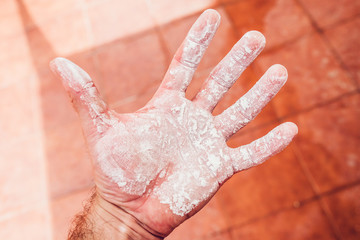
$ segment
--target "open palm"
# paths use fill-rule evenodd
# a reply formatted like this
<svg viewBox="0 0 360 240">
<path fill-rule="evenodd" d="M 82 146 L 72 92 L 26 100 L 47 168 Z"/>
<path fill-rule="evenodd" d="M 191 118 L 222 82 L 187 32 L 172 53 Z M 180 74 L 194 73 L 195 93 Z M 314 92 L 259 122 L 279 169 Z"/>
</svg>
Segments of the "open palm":
<svg viewBox="0 0 360 240">
<path fill-rule="evenodd" d="M 191 100 L 185 99 L 185 91 L 205 50 L 215 33 L 220 21 L 218 13 L 213 10 L 207 10 L 199 18 L 192 27 L 173 59 L 161 85 L 155 95 L 145 107 L 131 114 L 119 114 L 109 109 L 101 99 L 90 77 L 76 65 L 65 59 L 58 58 L 51 62 L 51 67 L 61 78 L 82 120 L 84 132 L 94 164 L 97 193 L 105 200 L 129 213 L 145 225 L 154 233 L 165 236 L 181 223 L 201 209 L 210 199 L 224 182 L 235 173 L 261 163 L 287 146 L 297 131 L 297 127 L 291 123 L 282 124 L 263 137 L 247 145 L 236 148 L 229 148 L 226 143 L 227 139 L 254 118 L 283 85 L 287 78 L 286 69 L 280 65 L 273 65 L 247 94 L 217 117 L 211 113 L 218 102 L 245 69 L 256 57 L 264 47 L 265 40 L 261 33 L 254 31 L 246 33 L 220 63 L 214 69 L 195 98 Z"/>
</svg>

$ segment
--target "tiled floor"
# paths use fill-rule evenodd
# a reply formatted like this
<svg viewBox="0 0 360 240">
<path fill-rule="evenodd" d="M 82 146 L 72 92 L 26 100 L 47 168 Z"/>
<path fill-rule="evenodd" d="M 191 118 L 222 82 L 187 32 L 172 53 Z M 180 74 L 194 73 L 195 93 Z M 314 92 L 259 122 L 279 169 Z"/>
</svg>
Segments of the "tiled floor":
<svg viewBox="0 0 360 240">
<path fill-rule="evenodd" d="M 235 135 L 228 143 L 233 147 L 248 143 L 261 136 L 281 122 L 292 121 L 299 125 L 299 135 L 287 149 L 261 166 L 240 173 L 227 182 L 204 209 L 173 232 L 167 240 L 188 239 L 234 240 L 239 239 L 324 239 L 344 240 L 360 238 L 360 103 L 360 2 L 353 0 L 152 0 L 71 0 L 54 1 L 33 0 L 0 0 L 0 231 L 0 239 L 65 239 L 71 218 L 81 207 L 93 185 L 90 163 L 82 136 L 79 122 L 60 83 L 49 73 L 48 62 L 54 57 L 61 56 L 71 59 L 84 68 L 94 79 L 104 99 L 119 112 L 131 112 L 141 107 L 149 100 L 159 84 L 173 54 L 197 16 L 206 8 L 216 8 L 222 16 L 222 23 L 201 64 L 187 93 L 187 98 L 192 98 L 209 72 L 228 51 L 242 34 L 253 29 L 263 32 L 267 38 L 267 47 L 219 104 L 213 114 L 219 114 L 249 89 L 270 65 L 280 63 L 286 66 L 290 76 L 288 82 L 278 95 L 251 124 Z"/>
</svg>

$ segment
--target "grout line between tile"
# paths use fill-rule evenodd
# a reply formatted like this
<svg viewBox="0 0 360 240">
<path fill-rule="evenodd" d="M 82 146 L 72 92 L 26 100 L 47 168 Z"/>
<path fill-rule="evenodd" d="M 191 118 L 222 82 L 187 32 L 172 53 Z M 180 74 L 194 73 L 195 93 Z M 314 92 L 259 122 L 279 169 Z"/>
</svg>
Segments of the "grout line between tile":
<svg viewBox="0 0 360 240">
<path fill-rule="evenodd" d="M 263 56 L 267 54 L 270 54 L 282 48 L 295 43 L 301 40 L 302 39 L 312 35 L 314 33 L 313 31 L 309 31 L 309 32 L 296 36 L 281 43 L 267 48 L 266 46 L 261 53 L 262 57 Z M 231 17 L 231 15 L 227 15 L 229 20 L 234 32 L 235 32 L 238 38 L 240 39 L 242 33 L 240 33 L 236 27 L 236 26 Z M 228 14 L 227 9 L 226 11 L 226 6 L 229 5 L 236 3 L 237 3 L 238 0 L 236 1 L 222 4 L 225 10 L 225 12 Z"/>
<path fill-rule="evenodd" d="M 91 46 L 94 46 L 95 42 L 95 38 L 93 28 L 90 19 L 88 9 L 88 7 L 85 1 L 86 0 L 80 0 L 79 4 L 81 4 L 81 7 L 80 7 L 82 15 L 84 26 L 85 24 L 86 32 L 87 36 L 91 44 Z"/>
<path fill-rule="evenodd" d="M 156 25 L 155 27 L 155 31 L 159 41 L 160 45 L 161 48 L 165 56 L 165 65 L 169 65 L 172 58 L 169 47 L 161 30 L 161 26 Z"/>
<path fill-rule="evenodd" d="M 335 28 L 343 24 L 349 23 L 350 22 L 354 20 L 355 19 L 360 17 L 360 13 L 356 14 L 355 15 L 348 18 L 342 19 L 337 22 L 334 23 L 324 27 L 321 29 L 324 31 L 331 30 L 329 29 Z"/>
<path fill-rule="evenodd" d="M 283 42 L 280 44 L 272 46 L 268 48 L 264 47 L 266 48 L 262 51 L 261 55 L 265 55 L 273 53 L 283 48 L 296 43 L 307 37 L 309 37 L 315 34 L 317 32 L 315 31 L 310 31 L 301 35 L 296 36 Z"/>
<path fill-rule="evenodd" d="M 45 211 L 47 211 L 48 204 L 47 203 L 47 199 L 42 200 L 44 201 L 30 202 L 29 204 L 15 208 L 6 209 L 8 210 L 6 211 L 1 213 L 0 216 L 0 226 L 2 222 L 8 221 L 8 220 L 22 215 L 30 212 L 34 210 L 35 209 L 42 209 Z"/>
<path fill-rule="evenodd" d="M 248 0 L 232 0 L 227 2 L 223 2 L 220 0 L 222 3 L 220 4 L 226 7 L 227 5 L 231 5 L 237 3 L 241 1 L 250 1 Z"/>
<path fill-rule="evenodd" d="M 200 15 L 206 9 L 201 9 L 201 10 L 196 11 L 190 14 L 182 16 L 182 17 L 174 19 L 170 21 L 159 25 L 160 24 L 155 24 L 159 27 L 162 28 L 166 28 L 170 26 L 171 25 L 176 24 L 180 22 L 189 18 L 195 17 Z M 223 6 L 223 3 L 216 3 L 206 8 L 207 9 L 209 8 L 214 9 L 219 8 Z M 184 37 L 185 39 L 185 36 Z"/>
<path fill-rule="evenodd" d="M 235 3 L 235 1 L 233 2 L 227 3 L 223 3 L 222 6 L 224 10 L 224 11 L 226 14 L 229 21 L 231 27 L 235 34 L 238 39 L 240 37 L 238 37 L 240 33 L 239 33 L 233 20 L 231 16 L 228 12 L 226 6 L 232 4 L 230 3 Z"/>
<path fill-rule="evenodd" d="M 338 101 L 344 97 L 351 96 L 359 92 L 359 86 L 357 82 L 350 73 L 350 71 L 342 60 L 340 56 L 332 45 L 329 40 L 325 35 L 323 30 L 318 26 L 316 22 L 312 17 L 308 10 L 298 1 L 300 0 L 295 0 L 296 2 L 302 9 L 309 19 L 312 25 L 316 32 L 318 32 L 327 47 L 331 52 L 340 65 L 340 66 L 353 81 L 357 90 L 346 93 L 342 95 L 326 101 L 322 102 L 303 110 L 296 113 L 285 116 L 280 117 L 278 113 L 275 108 L 275 113 L 277 117 L 279 122 L 280 122 L 289 117 L 299 115 L 311 111 L 317 108 L 325 106 L 334 102 Z M 299 163 L 302 169 L 302 170 L 310 184 L 311 187 L 315 194 L 314 199 L 303 200 L 301 204 L 303 205 L 313 201 L 318 200 L 321 210 L 324 214 L 331 228 L 334 237 L 338 240 L 342 239 L 339 228 L 334 219 L 330 210 L 326 206 L 321 197 L 340 191 L 347 187 L 341 187 L 337 189 L 334 189 L 326 193 L 321 194 L 315 180 L 312 175 L 310 171 L 302 160 L 300 156 L 299 150 L 295 141 L 293 148 L 295 155 L 296 159 Z M 268 50 L 263 53 L 268 54 L 284 46 L 300 40 L 295 38 L 281 45 Z M 351 187 L 354 184 L 350 184 Z M 360 181 L 356 183 L 357 185 Z"/>
<path fill-rule="evenodd" d="M 336 187 L 330 190 L 320 193 L 315 197 L 319 199 L 322 198 L 327 197 L 338 193 L 360 185 L 360 176 L 359 179 L 356 180 L 342 185 Z M 306 201 L 305 199 L 304 201 Z"/>
<path fill-rule="evenodd" d="M 322 210 L 328 221 L 332 229 L 335 239 L 342 240 L 341 236 L 340 231 L 331 214 L 330 210 L 326 208 L 322 200 L 322 198 L 329 195 L 334 194 L 350 187 L 360 184 L 360 180 L 347 184 L 338 187 L 328 191 L 322 193 L 316 183 L 316 182 L 307 166 L 300 156 L 300 152 L 298 148 L 297 143 L 293 143 L 293 148 L 296 159 L 299 163 L 301 167 L 315 194 L 313 198 L 302 200 L 300 204 L 305 204 L 314 200 L 318 200 Z M 359 93 L 359 90 L 355 90 L 355 91 L 347 93 L 341 96 L 326 102 L 321 105 L 315 106 L 309 109 L 298 113 L 291 116 L 294 116 L 308 112 L 313 110 L 319 107 L 323 107 L 334 102 L 336 102 L 345 97 L 349 97 Z M 279 118 L 284 119 L 288 117 Z"/>
<path fill-rule="evenodd" d="M 232 234 L 231 233 L 230 228 L 225 228 L 227 229 L 224 229 L 217 231 L 212 232 L 209 234 L 203 237 L 215 237 L 219 235 L 225 234 L 229 233 L 227 234 L 230 235 L 231 239 L 230 237 L 230 240 L 233 240 Z"/>
<path fill-rule="evenodd" d="M 275 216 L 284 212 L 290 211 L 292 210 L 296 210 L 306 205 L 304 204 L 296 208 L 294 207 L 287 207 L 275 210 L 268 213 L 264 215 L 250 219 L 240 224 L 235 224 L 237 225 L 230 226 L 228 230 L 231 232 L 232 230 L 245 227 L 246 226 L 260 221 L 260 220 L 274 216 Z M 311 202 L 309 200 L 306 204 Z"/>
<path fill-rule="evenodd" d="M 353 82 L 354 86 L 358 89 L 360 89 L 360 85 L 358 83 L 356 79 L 351 73 L 350 69 L 348 67 L 342 59 L 340 55 L 336 50 L 334 46 L 333 46 L 328 38 L 325 33 L 327 31 L 335 27 L 330 27 L 326 28 L 326 30 L 322 28 L 318 25 L 316 21 L 306 7 L 299 1 L 301 0 L 295 0 L 297 3 L 302 9 L 309 19 L 313 27 L 319 34 L 325 45 L 332 54 L 342 69 L 343 70 L 345 71 L 348 76 Z M 339 22 L 345 22 L 347 21 L 343 20 L 333 24 L 333 26 L 337 26 L 342 24 Z M 356 17 L 356 16 L 360 16 L 360 14 L 359 14 L 354 17 L 353 16 L 350 20 Z"/>
<path fill-rule="evenodd" d="M 45 18 L 38 22 L 36 20 L 36 16 L 30 15 L 31 19 L 25 19 L 30 22 L 23 25 L 25 32 L 27 32 L 40 27 L 41 26 L 45 23 L 46 23 L 59 20 L 65 16 L 69 15 L 77 11 L 81 10 L 81 6 L 79 2 L 78 3 L 73 5 L 73 8 L 67 9 L 67 11 L 57 12 L 57 13 L 50 17 Z M 26 6 L 29 5 L 30 5 L 30 3 L 28 4 L 24 3 L 27 1 L 21 0 L 17 0 L 17 1 L 22 3 L 26 9 L 30 9 Z M 61 16 L 58 15 L 62 14 L 61 15 Z"/>
<path fill-rule="evenodd" d="M 76 189 L 72 190 L 62 194 L 57 195 L 53 197 L 50 196 L 50 202 L 52 202 L 57 201 L 70 196 L 76 194 L 80 193 L 84 191 L 88 191 L 89 193 L 95 189 L 95 185 L 93 183 L 90 185 L 86 186 Z M 85 198 L 84 200 L 86 200 Z"/>
<path fill-rule="evenodd" d="M 321 32 L 320 35 L 325 44 L 333 55 L 342 69 L 344 70 L 347 75 L 353 82 L 354 85 L 358 90 L 360 87 L 356 79 L 351 72 L 349 68 L 343 60 L 340 54 L 339 53 L 332 44 L 328 37 L 326 36 L 325 32 Z"/>
<path fill-rule="evenodd" d="M 298 147 L 296 140 L 293 144 L 293 151 L 295 155 L 297 161 L 300 165 L 304 174 L 310 185 L 314 193 L 314 197 L 318 197 L 320 193 L 320 190 L 315 180 L 305 162 L 302 160 L 299 148 Z"/>
<path fill-rule="evenodd" d="M 353 95 L 360 94 L 360 90 L 359 89 L 355 89 L 355 90 L 350 91 L 342 94 L 338 96 L 331 98 L 315 104 L 311 106 L 300 110 L 296 112 L 281 116 L 279 118 L 280 121 L 283 121 L 288 118 L 298 116 L 298 115 L 313 111 L 314 110 L 317 108 L 325 107 L 326 106 L 341 100 L 341 99 L 353 96 Z"/>
<path fill-rule="evenodd" d="M 330 210 L 326 205 L 323 200 L 323 199 L 320 198 L 319 201 L 320 206 L 322 211 L 326 218 L 328 222 L 331 227 L 332 232 L 336 240 L 342 240 L 341 234 L 340 230 L 333 217 Z"/>
<path fill-rule="evenodd" d="M 249 220 L 242 223 L 231 226 L 227 229 L 212 233 L 214 234 L 214 235 L 218 233 L 220 234 L 226 232 L 226 231 L 230 231 L 230 232 L 235 229 L 244 227 L 251 224 L 255 223 L 263 219 L 278 215 L 285 212 L 299 209 L 307 205 L 308 204 L 318 201 L 320 205 L 321 209 L 327 217 L 324 210 L 321 205 L 320 201 L 323 197 L 338 193 L 347 189 L 360 185 L 360 179 L 358 180 L 338 187 L 332 190 L 325 192 L 313 197 L 306 199 L 302 200 L 299 205 L 300 206 L 286 207 L 272 211 L 264 215 L 250 219 Z M 342 239 L 335 235 L 336 239 Z"/>
<path fill-rule="evenodd" d="M 337 224 L 332 213 L 330 209 L 324 200 L 324 197 L 332 195 L 348 189 L 356 186 L 360 185 L 360 179 L 359 179 L 355 181 L 341 186 L 339 186 L 326 192 L 320 194 L 319 197 L 319 203 L 323 212 L 327 219 L 330 225 L 331 226 L 336 239 L 340 240 L 344 239 L 341 233 L 340 228 Z"/>
<path fill-rule="evenodd" d="M 105 43 L 98 46 L 94 46 L 93 49 L 95 54 L 96 54 L 102 51 L 110 45 L 120 42 L 129 42 L 135 39 L 140 38 L 155 31 L 155 27 L 152 27 L 147 29 L 131 34 L 118 38 L 115 39 Z M 79 53 L 76 52 L 71 55 L 75 55 Z M 81 54 L 84 51 L 80 51 Z"/>
<path fill-rule="evenodd" d="M 332 195 L 348 189 L 360 185 L 360 179 L 345 185 L 340 186 L 328 191 L 321 194 L 320 193 L 319 199 L 319 203 L 321 207 L 323 212 L 332 228 L 333 232 L 335 236 L 338 240 L 343 240 L 344 238 L 341 233 L 340 228 L 337 224 L 333 215 L 330 209 L 324 200 L 324 197 Z"/>
</svg>

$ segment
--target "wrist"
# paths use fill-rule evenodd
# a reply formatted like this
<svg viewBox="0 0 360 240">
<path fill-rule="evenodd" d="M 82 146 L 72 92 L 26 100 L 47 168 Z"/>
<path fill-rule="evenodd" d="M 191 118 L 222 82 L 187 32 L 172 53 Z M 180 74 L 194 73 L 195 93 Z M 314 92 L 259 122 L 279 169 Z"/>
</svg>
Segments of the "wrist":
<svg viewBox="0 0 360 240">
<path fill-rule="evenodd" d="M 122 209 L 105 200 L 100 196 L 96 195 L 91 202 L 91 205 L 85 218 L 86 224 L 85 224 L 87 229 L 83 229 L 83 232 L 87 234 L 88 237 L 80 238 L 83 239 L 100 239 L 104 240 L 109 239 L 119 239 L 123 240 L 127 239 L 132 240 L 158 240 L 163 238 L 153 234 L 148 230 L 133 216 L 128 213 Z"/>
</svg>

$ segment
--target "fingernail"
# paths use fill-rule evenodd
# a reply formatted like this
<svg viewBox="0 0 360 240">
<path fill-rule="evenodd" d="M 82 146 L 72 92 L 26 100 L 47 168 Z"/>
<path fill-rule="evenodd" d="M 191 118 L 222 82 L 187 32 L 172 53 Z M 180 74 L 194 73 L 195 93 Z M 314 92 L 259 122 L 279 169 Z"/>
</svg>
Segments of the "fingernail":
<svg viewBox="0 0 360 240">
<path fill-rule="evenodd" d="M 90 83 L 91 83 L 91 79 L 89 75 L 83 70 L 78 66 L 70 61 L 64 58 L 59 57 L 55 59 L 50 62 L 50 66 L 51 70 L 60 76 L 63 82 L 65 88 L 69 87 L 77 92 L 79 92 L 80 91 Z"/>
</svg>

